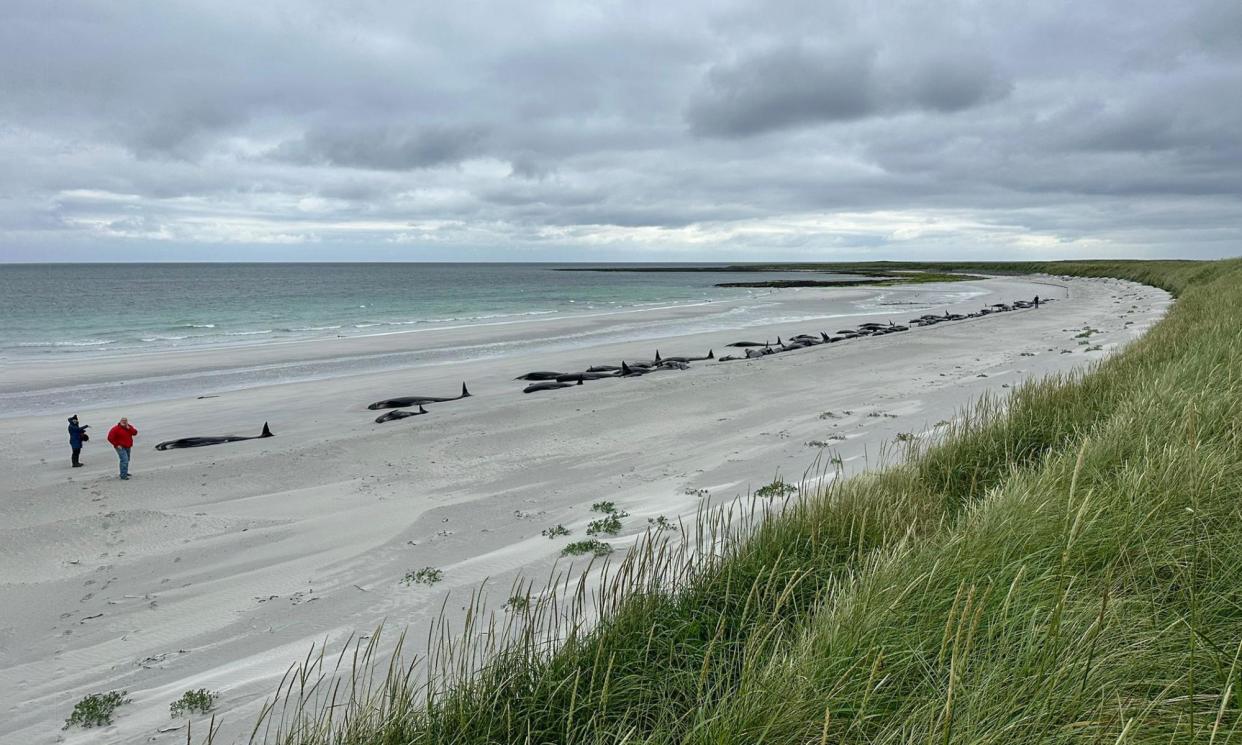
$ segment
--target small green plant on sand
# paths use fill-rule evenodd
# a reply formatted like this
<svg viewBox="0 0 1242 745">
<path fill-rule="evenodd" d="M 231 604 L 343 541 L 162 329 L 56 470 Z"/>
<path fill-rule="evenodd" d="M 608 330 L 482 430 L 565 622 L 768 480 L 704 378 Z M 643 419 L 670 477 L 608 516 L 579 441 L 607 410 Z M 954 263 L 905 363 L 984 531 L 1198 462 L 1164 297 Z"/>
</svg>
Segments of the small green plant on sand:
<svg viewBox="0 0 1242 745">
<path fill-rule="evenodd" d="M 416 571 L 407 572 L 403 578 L 402 583 L 408 586 L 414 584 L 433 585 L 441 581 L 443 577 L 443 571 L 437 568 L 431 567 L 425 567 Z"/>
<path fill-rule="evenodd" d="M 127 696 L 127 690 L 91 694 L 84 697 L 76 704 L 70 716 L 65 721 L 64 730 L 75 725 L 85 728 L 108 725 L 112 723 L 112 716 L 118 707 L 131 701 Z"/>
<path fill-rule="evenodd" d="M 658 530 L 677 529 L 677 525 L 672 522 L 664 515 L 659 515 L 653 518 L 648 518 L 648 524 Z"/>
<path fill-rule="evenodd" d="M 187 690 L 179 699 L 170 704 L 170 716 L 174 718 L 197 713 L 201 714 L 209 712 L 214 706 L 217 694 L 206 689 Z"/>
<path fill-rule="evenodd" d="M 612 513 L 604 517 L 590 522 L 587 527 L 586 531 L 588 535 L 595 536 L 603 534 L 616 536 L 622 528 L 622 524 L 617 513 Z"/>
<path fill-rule="evenodd" d="M 896 442 L 905 443 L 914 442 L 915 437 L 912 433 L 906 432 L 901 432 L 896 435 L 895 440 Z"/>
<path fill-rule="evenodd" d="M 614 515 L 618 517 L 627 517 L 628 513 L 618 508 L 614 502 L 610 501 L 601 501 L 593 504 L 591 508 L 594 512 L 610 515 Z"/>
<path fill-rule="evenodd" d="M 612 552 L 613 548 L 608 544 L 596 539 L 590 539 L 571 543 L 565 546 L 562 550 L 562 555 L 567 556 L 576 556 L 590 553 L 596 556 L 603 556 Z"/>
<path fill-rule="evenodd" d="M 550 539 L 553 539 L 560 536 L 566 536 L 570 534 L 570 531 L 562 525 L 559 524 L 553 527 L 546 528 L 542 531 L 542 535 Z"/>
<path fill-rule="evenodd" d="M 771 498 L 786 497 L 797 493 L 798 489 L 795 485 L 788 484 L 779 478 L 759 489 L 754 494 L 755 497 L 764 498 Z"/>
<path fill-rule="evenodd" d="M 523 611 L 530 607 L 530 599 L 527 594 L 519 593 L 514 593 L 507 601 L 504 606 L 505 611 Z"/>
</svg>

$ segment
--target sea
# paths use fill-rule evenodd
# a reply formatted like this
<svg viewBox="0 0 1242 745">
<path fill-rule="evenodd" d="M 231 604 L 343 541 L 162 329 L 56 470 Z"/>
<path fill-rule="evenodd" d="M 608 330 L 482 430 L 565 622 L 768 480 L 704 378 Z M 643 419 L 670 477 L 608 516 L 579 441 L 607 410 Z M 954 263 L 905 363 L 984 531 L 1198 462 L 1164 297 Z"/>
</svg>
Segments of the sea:
<svg viewBox="0 0 1242 745">
<path fill-rule="evenodd" d="M 0 264 L 0 359 L 75 357 L 246 345 L 489 324 L 644 307 L 705 303 L 758 293 L 752 289 L 714 287 L 718 282 L 806 277 L 805 273 L 559 271 L 568 268 L 616 268 L 610 265 L 435 263 L 329 263 L 161 264 Z M 816 273 L 815 278 L 851 280 L 859 277 Z"/>
<path fill-rule="evenodd" d="M 890 312 L 928 310 L 986 292 L 967 283 L 919 288 L 915 304 L 909 289 L 893 288 L 825 303 L 808 316 L 795 314 L 772 288 L 717 288 L 719 282 L 808 278 L 807 272 L 677 271 L 561 271 L 630 268 L 634 265 L 428 263 L 162 264 L 0 264 L 0 418 L 225 392 L 245 388 L 577 348 L 603 343 L 657 339 L 688 334 Z M 341 349 L 341 354 L 279 355 L 278 361 L 246 362 L 229 354 L 212 354 L 191 370 L 166 371 L 160 353 L 293 344 L 300 341 L 402 334 L 402 343 L 363 353 Z M 139 374 L 99 364 L 98 360 L 155 353 Z M 20 370 L 44 368 L 49 361 L 70 371 L 69 378 L 46 379 Z M 590 316 L 592 323 L 543 324 L 544 320 Z M 814 279 L 858 280 L 858 276 L 815 272 Z M 648 313 L 644 310 L 698 306 L 689 313 Z M 471 327 L 498 326 L 495 334 L 471 334 Z M 421 333 L 445 329 L 463 330 L 462 335 Z M 666 270 L 687 266 L 652 265 Z"/>
</svg>

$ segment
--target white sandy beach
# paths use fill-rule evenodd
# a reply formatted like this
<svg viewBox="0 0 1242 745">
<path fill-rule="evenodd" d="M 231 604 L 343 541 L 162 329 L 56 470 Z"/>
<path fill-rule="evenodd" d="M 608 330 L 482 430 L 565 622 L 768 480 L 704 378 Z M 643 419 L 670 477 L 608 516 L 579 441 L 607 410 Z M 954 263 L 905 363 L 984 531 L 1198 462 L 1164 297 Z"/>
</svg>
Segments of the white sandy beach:
<svg viewBox="0 0 1242 745">
<path fill-rule="evenodd" d="M 524 396 L 514 377 L 530 370 L 565 370 L 652 356 L 726 354 L 729 341 L 812 333 L 921 314 L 899 304 L 850 318 L 774 322 L 741 330 L 714 329 L 658 340 L 610 315 L 318 342 L 9 365 L 0 379 L 0 392 L 81 391 L 79 416 L 93 427 L 81 469 L 70 470 L 64 413 L 0 417 L 0 739 L 2 743 L 184 743 L 186 730 L 168 716 L 168 704 L 188 688 L 220 691 L 221 744 L 240 736 L 288 667 L 317 643 L 339 644 L 352 633 L 407 626 L 418 640 L 449 594 L 463 602 L 484 580 L 500 598 L 516 576 L 546 577 L 566 541 L 582 538 L 592 501 L 612 500 L 631 514 L 614 545 L 624 549 L 654 516 L 693 515 L 701 501 L 687 490 L 707 489 L 717 503 L 749 492 L 778 474 L 797 480 L 820 451 L 807 442 L 830 440 L 850 472 L 871 465 L 900 432 L 932 438 L 937 424 L 988 391 L 1000 394 L 1023 379 L 1081 367 L 1114 351 L 1160 319 L 1171 300 L 1163 291 L 1116 280 L 993 278 L 968 284 L 990 293 L 947 308 L 968 313 L 985 304 L 1039 296 L 1057 300 L 1043 307 L 729 363 L 696 363 L 690 368 Z M 65 717 L 84 694 L 126 688 L 133 701 L 103 730 L 60 730 Z M 465 380 L 474 396 L 428 407 L 428 415 L 376 425 L 370 401 L 407 394 L 454 395 Z M 772 293 L 773 318 L 811 318 L 827 298 L 872 297 L 881 290 L 807 289 Z M 130 482 L 119 481 L 105 430 L 124 414 L 139 428 Z M 402 366 L 411 345 L 488 345 L 488 355 L 449 364 Z M 276 438 L 157 453 L 156 442 L 191 435 L 256 435 L 267 420 Z M 520 341 L 561 324 L 575 324 L 576 340 L 534 350 Z M 182 388 L 124 384 L 148 376 L 202 381 L 201 399 Z M 443 569 L 443 582 L 431 587 L 401 585 L 404 573 L 426 566 Z M 306 380 L 265 386 L 253 370 L 298 368 Z M 708 309 L 683 306 L 641 312 L 691 320 Z M 539 531 L 560 522 L 575 535 L 550 541 Z M 1075 337 L 1085 326 L 1100 330 L 1085 346 Z M 906 292 L 909 298 L 947 288 L 928 284 Z"/>
</svg>

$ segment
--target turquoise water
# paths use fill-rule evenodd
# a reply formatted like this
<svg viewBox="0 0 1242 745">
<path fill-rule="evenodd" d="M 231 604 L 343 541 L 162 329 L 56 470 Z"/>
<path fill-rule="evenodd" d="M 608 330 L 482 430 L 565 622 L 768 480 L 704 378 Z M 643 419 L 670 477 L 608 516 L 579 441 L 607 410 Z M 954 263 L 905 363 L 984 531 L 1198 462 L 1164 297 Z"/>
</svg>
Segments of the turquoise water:
<svg viewBox="0 0 1242 745">
<path fill-rule="evenodd" d="M 713 287 L 716 282 L 739 280 L 738 273 L 706 273 L 564 272 L 546 264 L 242 264 L 0 265 L 0 360 L 70 354 L 74 356 L 266 343 L 272 341 L 375 334 L 437 326 L 458 326 L 652 305 L 685 304 L 743 296 L 748 290 Z M 741 275 L 754 280 L 788 277 L 788 272 Z"/>
</svg>

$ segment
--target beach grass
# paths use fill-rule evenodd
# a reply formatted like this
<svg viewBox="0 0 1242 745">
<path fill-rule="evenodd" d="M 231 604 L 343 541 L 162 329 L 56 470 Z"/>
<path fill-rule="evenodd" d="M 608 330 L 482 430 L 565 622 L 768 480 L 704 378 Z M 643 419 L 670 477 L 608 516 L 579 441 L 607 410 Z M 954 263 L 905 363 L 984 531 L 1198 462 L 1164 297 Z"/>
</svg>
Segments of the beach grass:
<svg viewBox="0 0 1242 745">
<path fill-rule="evenodd" d="M 540 591 L 519 584 L 508 596 L 513 613 L 487 614 L 479 592 L 463 624 L 432 628 L 427 658 L 379 657 L 376 635 L 345 650 L 334 660 L 310 657 L 290 672 L 256 728 L 254 740 L 285 744 L 506 743 L 718 743 L 1239 742 L 1242 677 L 1242 261 L 1213 262 L 1108 262 L 900 265 L 885 269 L 1030 272 L 1122 278 L 1162 287 L 1178 297 L 1166 318 L 1122 352 L 1083 372 L 1024 383 L 1004 397 L 988 396 L 939 429 L 936 439 L 905 442 L 898 463 L 848 479 L 805 478 L 797 487 L 779 478 L 743 502 L 706 510 L 685 530 L 649 532 L 621 561 L 605 565 L 603 575 L 565 570 Z"/>
</svg>

